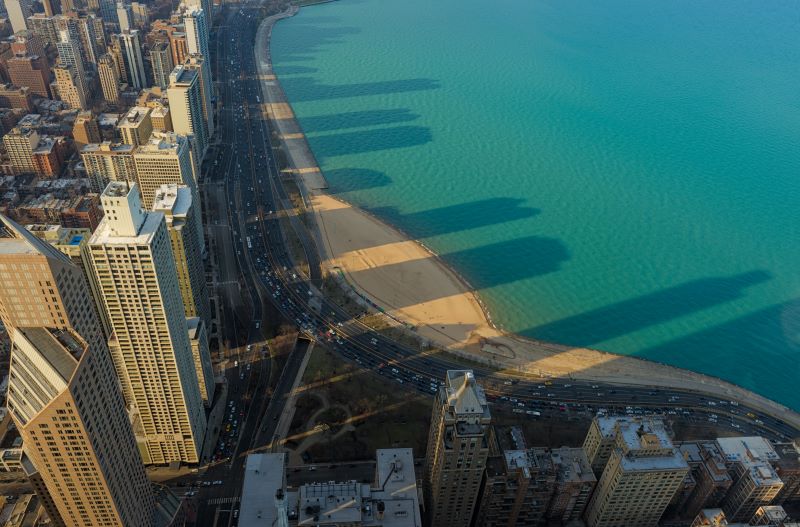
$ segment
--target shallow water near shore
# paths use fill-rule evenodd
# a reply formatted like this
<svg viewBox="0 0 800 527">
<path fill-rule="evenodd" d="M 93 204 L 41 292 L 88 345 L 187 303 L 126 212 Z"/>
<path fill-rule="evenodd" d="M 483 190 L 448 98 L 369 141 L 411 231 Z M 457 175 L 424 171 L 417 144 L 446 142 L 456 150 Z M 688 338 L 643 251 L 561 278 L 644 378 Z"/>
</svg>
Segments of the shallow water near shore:
<svg viewBox="0 0 800 527">
<path fill-rule="evenodd" d="M 800 1 L 735 1 L 710 3 L 641 1 L 424 0 L 343 0 L 302 9 L 299 15 L 276 24 L 271 42 L 274 67 L 334 193 L 404 230 L 440 254 L 476 288 L 500 327 L 530 337 L 646 358 L 721 377 L 800 410 L 800 255 L 800 94 L 798 90 Z"/>
</svg>

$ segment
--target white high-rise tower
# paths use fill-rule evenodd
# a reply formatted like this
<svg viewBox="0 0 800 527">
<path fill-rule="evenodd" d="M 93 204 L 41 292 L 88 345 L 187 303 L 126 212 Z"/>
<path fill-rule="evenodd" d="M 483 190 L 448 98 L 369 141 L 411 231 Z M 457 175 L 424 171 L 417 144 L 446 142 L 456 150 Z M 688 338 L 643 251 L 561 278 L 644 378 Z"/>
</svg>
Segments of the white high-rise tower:
<svg viewBox="0 0 800 527">
<path fill-rule="evenodd" d="M 174 462 L 199 463 L 206 422 L 170 241 L 163 213 L 147 212 L 142 208 L 137 185 L 124 182 L 111 182 L 100 197 L 106 215 L 89 242 L 92 258 L 101 288 L 113 333 L 110 342 L 110 350 L 128 408 L 134 417 L 134 429 L 145 463 L 164 464 Z"/>
</svg>

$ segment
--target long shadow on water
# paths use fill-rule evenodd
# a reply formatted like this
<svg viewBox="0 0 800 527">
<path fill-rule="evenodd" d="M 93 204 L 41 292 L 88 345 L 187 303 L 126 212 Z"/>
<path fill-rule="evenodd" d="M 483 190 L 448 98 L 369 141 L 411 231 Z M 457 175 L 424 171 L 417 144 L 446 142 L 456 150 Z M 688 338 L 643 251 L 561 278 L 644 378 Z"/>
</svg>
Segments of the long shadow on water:
<svg viewBox="0 0 800 527">
<path fill-rule="evenodd" d="M 676 357 L 691 356 L 691 367 L 713 375 L 724 375 L 736 383 L 752 389 L 769 397 L 775 397 L 795 408 L 800 408 L 800 399 L 797 395 L 796 386 L 787 386 L 786 383 L 800 379 L 800 309 L 800 298 L 787 302 L 773 305 L 728 322 L 640 351 L 637 356 L 662 362 L 673 362 Z M 780 381 L 774 388 L 763 380 L 771 378 Z"/>
<path fill-rule="evenodd" d="M 749 272 L 727 277 L 717 277 L 694 280 L 656 292 L 631 299 L 526 330 L 521 333 L 538 339 L 585 347 L 593 345 L 721 304 L 742 298 L 746 288 L 768 281 L 772 277 L 767 271 L 755 270 Z"/>
<path fill-rule="evenodd" d="M 525 200 L 514 198 L 497 197 L 406 214 L 400 213 L 395 207 L 373 208 L 367 209 L 373 214 L 388 219 L 389 223 L 400 226 L 415 239 L 429 238 L 438 235 L 456 232 L 533 217 L 539 214 L 540 210 L 535 208 L 524 206 Z"/>
<path fill-rule="evenodd" d="M 322 26 L 313 24 L 313 21 L 306 20 L 305 24 L 293 24 L 292 29 L 292 38 L 286 49 L 273 45 L 273 49 L 279 50 L 274 58 L 279 65 L 289 62 L 299 62 L 316 60 L 315 54 L 327 45 L 343 43 L 346 36 L 359 33 L 360 29 L 356 27 L 336 26 Z"/>
<path fill-rule="evenodd" d="M 392 80 L 334 85 L 322 84 L 315 78 L 303 76 L 305 77 L 287 77 L 281 80 L 284 89 L 290 95 L 291 102 L 297 102 L 378 95 L 438 89 L 440 85 L 438 80 L 427 78 L 419 78 Z"/>
<path fill-rule="evenodd" d="M 368 169 L 356 168 L 342 168 L 340 169 L 325 170 L 324 174 L 329 183 L 333 185 L 329 191 L 331 194 L 341 194 L 356 191 L 387 186 L 391 183 L 391 178 L 383 172 Z"/>
<path fill-rule="evenodd" d="M 321 162 L 324 158 L 361 153 L 417 146 L 429 143 L 432 139 L 431 131 L 426 127 L 414 126 L 398 126 L 391 128 L 341 133 L 329 135 L 308 137 L 309 142 L 315 154 Z"/>
<path fill-rule="evenodd" d="M 370 110 L 340 113 L 336 114 L 305 117 L 301 118 L 301 124 L 306 133 L 323 132 L 352 128 L 394 124 L 416 120 L 420 116 L 403 107 L 398 109 Z"/>
</svg>

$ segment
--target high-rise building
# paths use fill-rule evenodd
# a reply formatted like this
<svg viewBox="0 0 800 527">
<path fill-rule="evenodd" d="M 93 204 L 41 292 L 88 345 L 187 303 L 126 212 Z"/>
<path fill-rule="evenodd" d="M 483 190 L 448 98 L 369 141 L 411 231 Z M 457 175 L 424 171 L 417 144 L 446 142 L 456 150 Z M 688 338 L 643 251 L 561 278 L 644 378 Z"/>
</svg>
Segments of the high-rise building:
<svg viewBox="0 0 800 527">
<path fill-rule="evenodd" d="M 136 27 L 143 30 L 149 26 L 149 11 L 146 3 L 138 2 L 132 2 L 131 5 L 133 17 L 133 22 Z"/>
<path fill-rule="evenodd" d="M 489 431 L 491 416 L 483 389 L 479 386 L 471 370 L 448 370 L 445 379 L 445 385 L 439 389 L 434 403 L 427 449 L 425 482 L 432 525 L 447 527 L 470 526 L 489 451 Z"/>
<path fill-rule="evenodd" d="M 101 18 L 107 23 L 119 25 L 119 21 L 117 16 L 116 5 L 116 0 L 96 0 L 97 2 Z"/>
<path fill-rule="evenodd" d="M 724 500 L 721 507 L 729 521 L 748 521 L 759 507 L 770 504 L 783 487 L 783 483 L 770 463 L 778 460 L 778 455 L 768 440 L 762 437 L 741 437 L 717 438 L 716 443 L 725 460 L 733 479 L 733 483 Z"/>
<path fill-rule="evenodd" d="M 92 183 L 92 190 L 99 193 L 103 191 L 110 181 L 126 181 L 132 183 L 137 181 L 134 155 L 135 147 L 129 144 L 106 142 L 87 144 L 81 149 L 80 154 L 87 173 Z"/>
<path fill-rule="evenodd" d="M 207 25 L 209 32 L 212 25 L 213 17 L 213 5 L 211 0 L 187 0 L 184 2 L 190 9 L 195 8 L 202 9 L 205 14 Z"/>
<path fill-rule="evenodd" d="M 209 64 L 202 55 L 194 54 L 190 54 L 184 63 L 184 67 L 189 70 L 197 71 L 200 84 L 200 91 L 202 96 L 203 110 L 203 114 L 205 119 L 209 137 L 213 135 L 214 131 L 214 114 L 212 104 L 212 82 Z"/>
<path fill-rule="evenodd" d="M 201 395 L 203 402 L 206 406 L 210 406 L 213 399 L 215 385 L 213 371 L 213 366 L 211 360 L 206 327 L 202 320 L 199 317 L 187 318 L 188 335 L 190 342 Z"/>
<path fill-rule="evenodd" d="M 25 30 L 15 33 L 13 36 L 13 41 L 11 44 L 11 52 L 15 55 L 30 55 L 45 56 L 45 43 L 43 39 L 30 30 Z"/>
<path fill-rule="evenodd" d="M 52 85 L 55 89 L 59 98 L 71 108 L 74 109 L 84 110 L 88 107 L 87 94 L 85 90 L 85 86 L 80 77 L 73 68 L 62 66 L 54 67 L 55 81 Z"/>
<path fill-rule="evenodd" d="M 54 44 L 59 41 L 59 36 L 54 17 L 46 15 L 42 13 L 37 13 L 27 17 L 27 25 L 32 32 L 43 39 L 44 43 Z"/>
<path fill-rule="evenodd" d="M 168 106 L 160 106 L 160 105 L 153 108 L 151 112 L 151 118 L 153 129 L 154 131 L 163 132 L 169 132 L 173 131 L 172 121 Z"/>
<path fill-rule="evenodd" d="M 476 512 L 476 525 L 488 527 L 537 527 L 546 524 L 546 514 L 555 486 L 555 471 L 549 453 L 542 449 L 508 450 L 501 451 L 494 446 L 486 464 L 486 471 L 481 499 Z M 454 487 L 460 483 L 453 482 Z"/>
<path fill-rule="evenodd" d="M 98 122 L 91 112 L 80 112 L 76 118 L 73 128 L 73 137 L 75 144 L 75 148 L 78 150 L 82 149 L 86 144 L 94 143 L 98 143 L 102 141 Z"/>
<path fill-rule="evenodd" d="M 153 132 L 150 141 L 140 146 L 134 154 L 137 175 L 144 205 L 148 209 L 152 208 L 157 190 L 164 184 L 175 184 L 189 186 L 192 190 L 193 203 L 200 203 L 198 188 L 193 176 L 193 171 L 189 140 L 184 136 L 174 133 L 167 133 Z M 199 239 L 203 239 L 202 230 L 198 230 Z"/>
<path fill-rule="evenodd" d="M 130 76 L 128 72 L 128 67 L 123 44 L 120 35 L 115 34 L 110 36 L 110 44 L 108 48 L 108 53 L 113 57 L 113 62 L 119 81 L 123 83 L 128 83 Z"/>
<path fill-rule="evenodd" d="M 59 33 L 59 40 L 63 42 L 70 41 L 74 42 L 82 61 L 82 69 L 86 72 L 94 71 L 97 60 L 99 56 L 103 51 L 103 47 L 98 47 L 98 40 L 96 18 L 92 15 L 77 15 L 75 12 L 68 15 L 61 15 L 54 17 L 56 28 Z M 103 38 L 102 27 L 98 30 L 101 32 L 100 37 L 101 43 Z M 61 54 L 61 47 L 58 52 Z"/>
<path fill-rule="evenodd" d="M 116 12 L 119 23 L 120 32 L 124 32 L 131 29 L 134 29 L 133 22 L 133 17 L 131 5 L 124 2 L 117 2 L 116 7 Z"/>
<path fill-rule="evenodd" d="M 122 137 L 124 143 L 136 146 L 147 143 L 152 132 L 152 125 L 150 117 L 151 108 L 138 106 L 130 109 L 120 121 L 117 125 Z"/>
<path fill-rule="evenodd" d="M 28 87 L 32 95 L 36 95 L 40 97 L 47 98 L 51 98 L 50 85 L 50 80 L 51 72 L 45 56 L 43 55 L 18 55 L 7 60 L 7 68 L 11 82 L 15 85 Z"/>
<path fill-rule="evenodd" d="M 86 75 L 86 63 L 82 53 L 80 42 L 77 32 L 77 28 L 73 24 L 69 24 L 65 29 L 61 29 L 59 33 L 61 39 L 56 43 L 59 59 L 59 63 L 63 66 L 73 68 L 85 81 Z M 74 23 L 74 18 L 64 17 L 64 19 Z"/>
<path fill-rule="evenodd" d="M 0 107 L 11 108 L 20 108 L 30 112 L 33 108 L 33 102 L 31 96 L 31 90 L 27 87 L 17 87 L 7 84 L 2 84 L 0 88 Z"/>
<path fill-rule="evenodd" d="M 209 46 L 209 34 L 206 13 L 202 8 L 190 7 L 184 14 L 183 20 L 187 41 L 188 50 L 190 54 L 199 54 L 206 58 L 210 57 Z"/>
<path fill-rule="evenodd" d="M 0 317 L 10 332 L 12 342 L 8 396 L 8 407 L 24 441 L 26 455 L 64 524 L 70 526 L 149 525 L 154 506 L 152 491 L 139 456 L 100 325 L 92 308 L 89 290 L 80 270 L 68 257 L 8 219 L 2 218 L 0 242 Z"/>
<path fill-rule="evenodd" d="M 198 162 L 202 160 L 208 145 L 208 128 L 203 109 L 203 98 L 200 86 L 201 82 L 199 72 L 188 68 L 183 65 L 178 65 L 170 75 L 170 86 L 167 91 L 170 110 L 174 131 L 179 134 L 194 137 L 197 152 L 199 157 Z"/>
<path fill-rule="evenodd" d="M 127 405 L 133 416 L 134 428 L 145 463 L 164 464 L 173 462 L 198 463 L 206 426 L 206 420 L 192 353 L 170 242 L 163 214 L 145 211 L 141 204 L 137 185 L 111 181 L 101 197 L 105 217 L 90 240 L 91 253 L 114 334 L 110 341 L 111 353 Z"/>
<path fill-rule="evenodd" d="M 4 0 L 5 5 L 9 20 L 15 33 L 28 29 L 26 23 L 28 18 L 32 13 L 32 2 L 29 0 Z"/>
<path fill-rule="evenodd" d="M 551 457 L 556 475 L 556 480 L 553 492 L 553 496 L 547 514 L 549 519 L 558 521 L 565 525 L 571 521 L 580 519 L 584 512 L 597 482 L 587 458 L 582 448 L 563 447 L 551 450 Z"/>
<path fill-rule="evenodd" d="M 655 527 L 690 468 L 678 450 L 674 447 L 661 420 L 650 418 L 612 418 L 613 424 L 614 444 L 586 511 L 586 519 L 588 527 L 610 527 L 623 525 L 627 527 Z"/>
<path fill-rule="evenodd" d="M 119 34 L 119 40 L 122 46 L 125 63 L 125 67 L 128 78 L 128 82 L 133 88 L 142 89 L 148 86 L 143 60 L 139 31 L 135 30 L 126 31 Z"/>
<path fill-rule="evenodd" d="M 152 210 L 164 214 L 171 241 L 173 254 L 186 318 L 200 317 L 208 328 L 210 325 L 210 307 L 202 257 L 204 244 L 202 239 L 198 239 L 198 233 L 202 231 L 202 226 L 197 226 L 201 221 L 196 209 L 191 190 L 188 186 L 175 184 L 163 184 L 156 191 Z"/>
<path fill-rule="evenodd" d="M 74 330 L 92 347 L 103 348 L 105 339 L 99 322 L 93 309 L 89 289 L 85 283 L 80 269 L 73 264 L 68 257 L 14 222 L 0 215 L 0 319 L 11 334 L 16 327 L 42 327 Z"/>
<path fill-rule="evenodd" d="M 172 53 L 168 41 L 159 41 L 154 43 L 150 50 L 150 60 L 153 72 L 154 85 L 159 87 L 163 90 L 169 86 L 169 76 L 174 68 L 174 64 L 172 60 Z"/>
<path fill-rule="evenodd" d="M 9 132 L 3 137 L 3 141 L 12 165 L 18 173 L 34 173 L 36 169 L 33 157 L 33 152 L 37 148 L 40 141 L 40 136 L 38 132 L 32 128 L 20 127 L 16 127 Z"/>
<path fill-rule="evenodd" d="M 782 504 L 789 502 L 796 502 L 800 501 L 800 449 L 795 441 L 785 443 L 774 443 L 773 445 L 779 458 L 771 463 L 775 468 L 784 485 L 780 492 L 775 498 L 773 503 Z"/>
<path fill-rule="evenodd" d="M 106 341 L 111 332 L 105 309 L 102 303 L 102 297 L 95 273 L 92 265 L 88 243 L 92 231 L 87 228 L 71 228 L 58 225 L 33 224 L 27 225 L 26 229 L 38 238 L 46 242 L 70 258 L 73 264 L 81 270 L 95 306 L 95 310 Z"/>
<path fill-rule="evenodd" d="M 675 509 L 682 518 L 688 519 L 695 518 L 702 509 L 719 507 L 733 482 L 722 454 L 719 449 L 713 441 L 694 441 L 681 443 L 678 448 L 690 467 L 690 473 L 695 483 L 695 487 Z"/>
<path fill-rule="evenodd" d="M 189 54 L 188 43 L 186 33 L 182 31 L 171 31 L 168 36 L 173 57 L 173 63 L 176 65 L 183 64 L 186 58 Z M 181 23 L 180 28 L 184 27 Z"/>
<path fill-rule="evenodd" d="M 15 331 L 12 342 L 8 406 L 23 438 L 27 455 L 39 470 L 64 523 L 73 526 L 149 525 L 154 511 L 154 498 L 142 464 L 130 426 L 109 355 L 105 349 L 94 350 L 74 332 L 44 327 L 20 327 Z"/>
<path fill-rule="evenodd" d="M 115 105 L 119 103 L 119 76 L 118 69 L 111 54 L 105 54 L 100 57 L 98 68 L 98 74 L 104 99 L 110 104 Z"/>
</svg>

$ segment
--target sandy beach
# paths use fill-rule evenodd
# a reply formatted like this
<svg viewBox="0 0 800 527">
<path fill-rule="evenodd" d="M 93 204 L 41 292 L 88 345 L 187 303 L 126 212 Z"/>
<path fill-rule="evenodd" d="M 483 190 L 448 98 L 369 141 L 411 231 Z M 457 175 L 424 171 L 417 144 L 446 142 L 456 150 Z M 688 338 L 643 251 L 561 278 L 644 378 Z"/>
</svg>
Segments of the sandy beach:
<svg viewBox="0 0 800 527">
<path fill-rule="evenodd" d="M 720 379 L 649 361 L 588 349 L 534 341 L 501 332 L 493 327 L 471 287 L 429 250 L 389 225 L 326 192 L 327 184 L 271 68 L 268 45 L 272 26 L 276 20 L 296 13 L 292 12 L 268 19 L 260 27 L 256 43 L 256 50 L 266 102 L 265 110 L 283 141 L 289 162 L 315 221 L 315 237 L 324 273 L 333 273 L 344 277 L 350 286 L 379 306 L 392 317 L 414 328 L 414 332 L 452 353 L 510 372 L 523 372 L 537 375 L 586 379 L 612 383 L 668 387 L 706 392 L 724 398 L 745 400 L 752 406 L 800 427 L 800 415 L 775 402 Z"/>
</svg>

